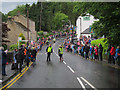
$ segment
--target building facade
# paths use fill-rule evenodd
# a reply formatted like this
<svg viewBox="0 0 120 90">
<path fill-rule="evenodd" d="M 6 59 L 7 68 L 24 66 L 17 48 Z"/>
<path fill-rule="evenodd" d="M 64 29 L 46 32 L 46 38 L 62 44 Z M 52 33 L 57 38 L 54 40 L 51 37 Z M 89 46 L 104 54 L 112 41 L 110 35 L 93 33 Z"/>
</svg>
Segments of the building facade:
<svg viewBox="0 0 120 90">
<path fill-rule="evenodd" d="M 17 44 L 18 40 L 18 37 L 20 33 L 24 33 L 23 34 L 25 37 L 27 41 L 27 30 L 28 32 L 27 25 L 27 18 L 25 16 L 21 15 L 17 15 L 17 16 L 12 17 L 14 18 L 9 17 L 7 23 L 8 29 L 9 27 L 11 31 L 8 32 L 8 38 L 10 41 L 10 43 L 8 43 L 8 47 L 9 46 L 13 44 Z M 29 19 L 29 40 L 37 41 L 36 40 L 36 35 L 35 26 L 35 22 Z"/>
<path fill-rule="evenodd" d="M 78 38 L 82 35 L 83 35 L 87 37 L 92 35 L 89 33 L 84 33 L 84 31 L 89 29 L 92 24 L 96 21 L 99 21 L 96 19 L 94 19 L 94 16 L 87 14 L 87 16 L 81 17 L 83 16 L 79 16 L 76 22 L 76 28 L 77 38 L 80 39 Z"/>
</svg>

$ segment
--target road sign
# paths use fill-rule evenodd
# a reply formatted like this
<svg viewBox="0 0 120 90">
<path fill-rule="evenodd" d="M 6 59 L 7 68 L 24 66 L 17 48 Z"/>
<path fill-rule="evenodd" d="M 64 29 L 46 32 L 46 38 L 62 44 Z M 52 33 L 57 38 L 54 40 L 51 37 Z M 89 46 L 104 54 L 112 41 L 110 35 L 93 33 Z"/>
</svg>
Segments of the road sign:
<svg viewBox="0 0 120 90">
<path fill-rule="evenodd" d="M 89 21 L 90 19 L 90 17 L 88 16 L 84 16 L 83 19 L 83 21 Z"/>
</svg>

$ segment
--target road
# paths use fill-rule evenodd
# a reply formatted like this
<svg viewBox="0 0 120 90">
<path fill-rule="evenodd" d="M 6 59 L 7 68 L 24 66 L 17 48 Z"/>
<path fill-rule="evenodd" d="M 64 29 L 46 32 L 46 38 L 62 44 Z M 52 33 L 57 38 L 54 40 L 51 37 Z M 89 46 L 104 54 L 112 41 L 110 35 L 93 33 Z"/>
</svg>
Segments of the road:
<svg viewBox="0 0 120 90">
<path fill-rule="evenodd" d="M 64 62 L 59 62 L 59 58 L 57 54 L 59 45 L 64 41 L 61 39 L 54 44 L 52 44 L 54 51 L 54 52 L 51 56 L 51 62 L 46 62 L 46 49 L 47 45 L 43 46 L 43 49 L 38 53 L 37 58 L 36 65 L 31 65 L 29 69 L 17 80 L 8 88 L 82 88 L 85 90 L 89 88 L 92 88 L 96 90 L 98 88 L 120 88 L 120 70 L 112 68 L 112 67 L 105 66 L 101 64 L 87 60 L 83 59 L 79 56 L 73 54 L 69 52 L 65 52 L 64 50 Z"/>
</svg>

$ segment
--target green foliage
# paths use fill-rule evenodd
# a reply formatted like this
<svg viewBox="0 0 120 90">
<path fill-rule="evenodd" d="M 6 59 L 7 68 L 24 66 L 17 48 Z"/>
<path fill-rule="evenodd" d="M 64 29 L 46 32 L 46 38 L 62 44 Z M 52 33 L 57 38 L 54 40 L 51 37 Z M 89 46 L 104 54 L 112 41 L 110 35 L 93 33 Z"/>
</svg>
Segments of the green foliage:
<svg viewBox="0 0 120 90">
<path fill-rule="evenodd" d="M 119 38 L 120 32 L 120 20 L 119 15 L 120 17 L 120 12 L 119 5 L 120 7 L 120 2 L 88 2 L 90 3 L 86 2 L 82 2 L 78 3 L 74 6 L 73 11 L 75 13 L 80 15 L 84 15 L 83 16 L 87 14 L 88 13 L 92 15 L 96 18 L 100 20 L 96 22 L 92 25 L 92 28 L 95 32 L 96 36 L 99 36 L 97 37 L 105 35 L 107 37 L 108 41 L 108 43 L 119 45 L 120 43 L 120 36 Z"/>
<path fill-rule="evenodd" d="M 105 38 L 100 38 L 102 39 L 92 40 L 91 42 L 92 47 L 93 46 L 97 45 L 98 47 L 100 42 L 103 47 L 103 54 L 105 54 L 105 53 L 108 48 L 108 40 Z"/>
<path fill-rule="evenodd" d="M 7 22 L 7 15 L 4 15 L 2 12 L 2 22 Z"/>
<path fill-rule="evenodd" d="M 14 45 L 10 45 L 10 50 L 14 50 L 16 48 L 17 50 L 18 46 L 17 44 L 12 44 Z"/>
<path fill-rule="evenodd" d="M 7 49 L 7 45 L 5 44 L 1 46 L 5 47 L 4 48 L 5 51 Z"/>
<path fill-rule="evenodd" d="M 16 7 L 17 8 L 13 10 L 8 13 L 8 16 L 14 16 L 18 14 L 18 13 L 23 14 L 25 13 L 25 5 L 20 5 Z"/>
<path fill-rule="evenodd" d="M 55 28 L 56 30 L 60 29 L 63 23 L 63 21 L 66 22 L 68 21 L 68 16 L 63 13 L 55 13 L 54 21 L 55 23 Z"/>
<path fill-rule="evenodd" d="M 40 31 L 36 33 L 40 36 L 43 36 L 43 31 Z"/>
</svg>

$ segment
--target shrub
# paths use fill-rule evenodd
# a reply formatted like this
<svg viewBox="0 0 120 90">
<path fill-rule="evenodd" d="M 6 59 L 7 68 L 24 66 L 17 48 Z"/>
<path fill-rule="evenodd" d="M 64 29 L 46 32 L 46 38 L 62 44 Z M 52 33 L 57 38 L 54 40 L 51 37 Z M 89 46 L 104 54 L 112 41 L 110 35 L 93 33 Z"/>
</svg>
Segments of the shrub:
<svg viewBox="0 0 120 90">
<path fill-rule="evenodd" d="M 5 44 L 1 46 L 5 47 L 4 48 L 5 51 L 7 49 L 7 45 Z"/>
<path fill-rule="evenodd" d="M 103 53 L 104 55 L 108 47 L 108 40 L 106 38 L 102 38 L 100 39 L 99 39 L 91 41 L 91 45 L 93 46 L 97 45 L 98 47 L 100 42 L 103 47 Z"/>
<path fill-rule="evenodd" d="M 10 50 L 14 50 L 15 48 L 18 49 L 18 45 L 16 44 L 12 44 L 14 45 L 10 45 Z"/>
<path fill-rule="evenodd" d="M 43 31 L 40 31 L 36 33 L 40 36 L 43 36 Z"/>
</svg>

